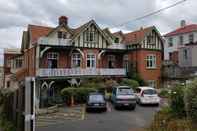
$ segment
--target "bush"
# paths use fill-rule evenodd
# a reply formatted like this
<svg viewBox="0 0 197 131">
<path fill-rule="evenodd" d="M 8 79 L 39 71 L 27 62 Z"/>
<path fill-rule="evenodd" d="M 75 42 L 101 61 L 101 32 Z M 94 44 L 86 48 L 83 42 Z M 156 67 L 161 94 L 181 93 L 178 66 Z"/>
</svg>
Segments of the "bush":
<svg viewBox="0 0 197 131">
<path fill-rule="evenodd" d="M 61 94 L 61 95 L 63 99 L 67 104 L 71 104 L 71 98 L 73 95 L 75 103 L 82 103 L 86 102 L 87 97 L 89 93 L 97 91 L 96 89 L 92 88 L 83 87 L 77 88 L 70 87 L 62 89 Z"/>
<path fill-rule="evenodd" d="M 12 109 L 10 109 L 11 103 L 9 101 L 13 94 L 14 93 L 6 89 L 5 90 L 3 89 L 1 90 L 0 91 L 0 128 L 4 131 L 15 131 L 15 129 L 16 129 L 13 121 L 11 117 L 10 119 L 10 113 L 12 113 Z"/>
<path fill-rule="evenodd" d="M 176 118 L 171 114 L 173 114 L 171 108 L 169 107 L 164 107 L 162 110 L 155 114 L 154 120 L 153 121 L 149 129 L 147 130 L 152 131 L 186 131 L 191 130 L 191 123 L 192 125 L 191 121 L 184 119 L 186 118 L 182 119 L 178 119 Z"/>
<path fill-rule="evenodd" d="M 135 90 L 138 86 L 139 88 L 139 84 L 138 81 L 130 79 L 125 79 L 127 78 L 123 79 L 121 82 L 121 85 L 125 85 L 129 86 L 133 89 Z"/>
<path fill-rule="evenodd" d="M 187 95 L 186 93 L 187 102 L 186 100 L 187 104 L 186 102 L 188 108 L 187 110 L 190 117 L 193 121 L 197 122 L 197 79 L 195 79 L 192 83 L 188 85 L 187 92 L 186 91 Z"/>
<path fill-rule="evenodd" d="M 178 85 L 172 89 L 170 96 L 170 107 L 172 110 L 172 112 L 175 116 L 176 117 L 182 118 L 186 116 L 185 106 L 184 99 L 184 87 L 183 87 L 179 85 Z"/>
<path fill-rule="evenodd" d="M 130 78 L 134 80 L 138 81 L 139 85 L 142 86 L 146 86 L 147 84 L 141 77 L 138 73 L 133 73 Z"/>
<path fill-rule="evenodd" d="M 161 92 L 159 94 L 160 97 L 164 98 L 168 98 L 170 95 L 168 90 L 166 89 L 165 89 L 161 90 Z"/>
</svg>

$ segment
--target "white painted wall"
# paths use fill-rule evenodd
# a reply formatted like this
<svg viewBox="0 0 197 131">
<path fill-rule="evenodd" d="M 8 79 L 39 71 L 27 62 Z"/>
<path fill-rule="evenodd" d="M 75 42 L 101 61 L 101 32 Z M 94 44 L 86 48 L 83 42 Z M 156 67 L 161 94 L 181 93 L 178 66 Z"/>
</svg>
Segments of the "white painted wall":
<svg viewBox="0 0 197 131">
<path fill-rule="evenodd" d="M 169 53 L 174 51 L 178 51 L 178 48 L 181 47 L 182 47 L 179 42 L 179 37 L 182 35 L 174 35 L 176 36 L 168 37 L 163 38 L 165 39 L 164 50 L 164 58 L 165 60 L 169 60 Z M 194 34 L 194 42 L 197 42 L 197 32 L 193 32 L 189 33 L 182 34 L 183 38 L 183 45 L 186 44 L 190 43 L 189 42 L 189 35 L 192 33 Z M 169 38 L 173 38 L 173 46 L 171 47 L 168 46 L 168 40 Z"/>
</svg>

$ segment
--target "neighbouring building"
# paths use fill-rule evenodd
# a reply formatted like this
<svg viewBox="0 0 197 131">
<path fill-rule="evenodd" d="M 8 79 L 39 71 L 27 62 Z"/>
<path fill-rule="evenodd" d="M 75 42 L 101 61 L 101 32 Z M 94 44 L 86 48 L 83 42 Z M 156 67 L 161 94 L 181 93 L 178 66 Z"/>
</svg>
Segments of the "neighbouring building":
<svg viewBox="0 0 197 131">
<path fill-rule="evenodd" d="M 194 77 L 194 75 L 197 71 L 197 61 L 195 57 L 197 56 L 196 51 L 197 53 L 197 24 L 193 24 L 187 25 L 185 21 L 183 20 L 182 19 L 180 28 L 177 29 L 171 32 L 164 35 L 165 40 L 164 49 L 164 57 L 165 61 L 163 63 L 163 73 L 162 77 L 164 85 L 174 85 L 171 83 L 178 83 L 183 82 Z"/>
<path fill-rule="evenodd" d="M 3 88 L 3 81 L 4 73 L 3 66 L 0 66 L 0 88 Z"/>
<path fill-rule="evenodd" d="M 156 87 L 160 87 L 161 81 L 161 67 L 163 56 L 163 40 L 158 30 L 154 26 L 146 28 L 142 28 L 136 31 L 128 33 L 119 32 L 111 33 L 108 28 L 102 29 L 92 20 L 76 28 L 71 28 L 68 24 L 68 18 L 62 15 L 59 19 L 59 25 L 56 27 L 50 27 L 34 25 L 28 25 L 27 31 L 23 31 L 22 43 L 20 51 L 15 57 L 11 59 L 11 62 L 7 62 L 7 58 L 5 56 L 5 63 L 12 63 L 4 66 L 6 68 L 11 65 L 9 77 L 18 82 L 18 86 L 24 86 L 24 81 L 25 77 L 30 76 L 35 77 L 36 83 L 36 93 L 37 107 L 42 106 L 45 101 L 50 98 L 54 98 L 58 92 L 67 85 L 69 81 L 75 80 L 75 82 L 80 81 L 81 78 L 88 77 L 95 77 L 100 76 L 108 78 L 119 78 L 128 77 L 129 72 L 132 73 L 136 72 L 151 86 Z"/>
<path fill-rule="evenodd" d="M 15 57 L 23 53 L 21 51 L 20 49 L 4 49 L 4 63 L 3 68 L 4 72 L 3 85 L 4 88 L 16 88 L 18 87 L 14 84 L 12 83 L 15 83 L 12 78 L 14 72 L 12 72 L 15 67 L 13 67 L 12 59 L 15 59 Z M 16 61 L 18 61 L 17 59 Z"/>
<path fill-rule="evenodd" d="M 171 60 L 175 63 L 179 63 L 179 48 L 181 48 L 188 44 L 192 44 L 197 42 L 197 24 L 189 24 L 188 26 L 184 20 L 181 21 L 181 26 L 177 29 L 170 32 L 165 35 L 164 36 L 165 40 L 164 49 L 164 59 L 167 60 Z"/>
</svg>

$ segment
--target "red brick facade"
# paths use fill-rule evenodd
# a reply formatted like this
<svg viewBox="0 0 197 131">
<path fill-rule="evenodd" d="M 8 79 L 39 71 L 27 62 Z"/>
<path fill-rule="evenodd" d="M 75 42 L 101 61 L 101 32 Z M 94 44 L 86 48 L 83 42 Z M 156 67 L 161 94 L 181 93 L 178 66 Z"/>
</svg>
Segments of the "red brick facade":
<svg viewBox="0 0 197 131">
<path fill-rule="evenodd" d="M 154 80 L 156 83 L 156 87 L 160 87 L 161 81 L 161 72 L 162 56 L 162 52 L 158 51 L 144 50 L 136 50 L 138 51 L 133 51 L 129 53 L 129 56 L 132 61 L 132 63 L 133 63 L 135 67 L 136 64 L 136 67 L 137 71 L 142 78 L 147 82 L 147 81 Z M 146 62 L 146 57 L 151 54 L 152 55 L 156 55 L 156 68 L 152 69 L 149 69 L 145 66 L 147 65 Z"/>
</svg>

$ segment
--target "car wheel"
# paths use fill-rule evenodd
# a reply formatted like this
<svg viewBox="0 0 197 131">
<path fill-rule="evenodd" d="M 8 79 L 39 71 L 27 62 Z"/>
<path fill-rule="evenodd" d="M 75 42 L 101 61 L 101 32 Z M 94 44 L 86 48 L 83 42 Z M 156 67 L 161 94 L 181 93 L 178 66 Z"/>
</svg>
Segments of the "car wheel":
<svg viewBox="0 0 197 131">
<path fill-rule="evenodd" d="M 131 105 L 130 108 L 131 110 L 135 110 L 136 106 L 137 105 Z"/>
</svg>

